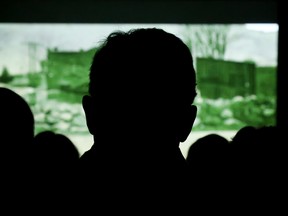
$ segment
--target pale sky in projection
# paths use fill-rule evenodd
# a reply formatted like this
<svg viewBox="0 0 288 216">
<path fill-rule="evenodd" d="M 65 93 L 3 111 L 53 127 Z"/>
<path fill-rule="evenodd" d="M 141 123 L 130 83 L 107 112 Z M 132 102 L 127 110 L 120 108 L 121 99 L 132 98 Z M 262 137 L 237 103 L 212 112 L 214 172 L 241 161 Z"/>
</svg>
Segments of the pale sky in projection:
<svg viewBox="0 0 288 216">
<path fill-rule="evenodd" d="M 40 69 L 39 61 L 46 59 L 47 48 L 56 48 L 60 51 L 73 51 L 86 50 L 98 46 L 100 41 L 104 39 L 110 32 L 117 30 L 126 30 L 138 27 L 158 27 L 175 34 L 181 38 L 185 25 L 181 25 L 171 24 L 167 25 L 163 24 L 131 24 L 127 25 L 103 24 L 29 24 L 8 24 L 2 23 L 0 26 L 0 73 L 4 66 L 7 67 L 10 73 L 27 73 L 29 66 L 29 62 L 31 62 L 31 52 L 29 56 L 29 43 L 35 44 L 36 50 L 32 56 Z M 250 59 L 271 65 L 275 65 L 277 58 L 277 38 L 278 24 L 258 25 L 250 25 L 242 25 L 242 35 L 239 41 L 233 41 L 227 48 L 227 59 L 242 61 Z M 247 38 L 242 36 L 247 34 Z"/>
</svg>

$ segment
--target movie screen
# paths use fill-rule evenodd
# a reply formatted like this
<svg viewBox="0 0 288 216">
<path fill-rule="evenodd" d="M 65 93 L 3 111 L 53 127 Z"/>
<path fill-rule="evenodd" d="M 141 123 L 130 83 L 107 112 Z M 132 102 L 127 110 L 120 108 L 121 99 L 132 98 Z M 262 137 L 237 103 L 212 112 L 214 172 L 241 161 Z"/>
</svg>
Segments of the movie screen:
<svg viewBox="0 0 288 216">
<path fill-rule="evenodd" d="M 154 27 L 161 28 L 178 36 L 189 46 L 193 56 L 198 82 L 197 86 L 198 92 L 195 102 L 198 108 L 198 114 L 190 135 L 186 141 L 180 147 L 184 155 L 193 141 L 206 134 L 215 132 L 231 140 L 237 130 L 246 125 L 260 126 L 265 125 L 275 125 L 276 119 L 276 89 L 278 24 L 154 24 L 73 24 L 7 23 L 0 23 L 0 85 L 13 89 L 27 100 L 35 116 L 35 133 L 46 130 L 51 130 L 65 134 L 74 142 L 81 154 L 90 148 L 93 142 L 92 138 L 87 129 L 84 112 L 81 104 L 82 96 L 87 93 L 89 69 L 92 57 L 103 39 L 112 31 L 143 27 Z"/>
</svg>

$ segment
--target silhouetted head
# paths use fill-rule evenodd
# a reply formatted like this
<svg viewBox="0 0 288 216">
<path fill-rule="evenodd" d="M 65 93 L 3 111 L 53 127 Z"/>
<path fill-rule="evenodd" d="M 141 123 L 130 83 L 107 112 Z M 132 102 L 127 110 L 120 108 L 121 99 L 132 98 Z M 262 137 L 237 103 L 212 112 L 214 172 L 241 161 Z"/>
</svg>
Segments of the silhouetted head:
<svg viewBox="0 0 288 216">
<path fill-rule="evenodd" d="M 255 142 L 255 139 L 257 128 L 253 126 L 248 125 L 250 126 L 245 126 L 241 128 L 237 131 L 235 135 L 232 139 L 232 143 L 235 144 L 247 145 Z"/>
<path fill-rule="evenodd" d="M 244 167 L 245 163 L 245 169 L 251 171 L 249 172 L 255 173 L 255 166 L 259 172 L 260 168 L 259 164 L 263 164 L 267 162 L 271 164 L 274 159 L 276 161 L 278 156 L 281 151 L 282 142 L 279 142 L 279 140 L 284 140 L 280 138 L 280 133 L 279 129 L 275 126 L 257 126 L 259 127 L 251 126 L 244 126 L 238 130 L 231 142 L 233 148 L 236 156 L 237 162 L 240 166 Z M 267 169 L 269 167 L 264 166 L 264 169 Z"/>
<path fill-rule="evenodd" d="M 256 133 L 257 137 L 257 141 L 261 143 L 269 145 L 269 146 L 278 143 L 279 140 L 284 140 L 280 138 L 280 134 L 281 136 L 279 128 L 275 127 L 277 126 L 268 125 L 266 126 L 264 126 L 258 127 Z"/>
<path fill-rule="evenodd" d="M 12 90 L 8 89 L 9 88 L 0 87 L 0 120 L 1 118 L 0 125 L 0 135 L 1 143 L 4 143 L 1 148 L 3 147 L 12 150 L 16 150 L 20 152 L 22 148 L 25 149 L 28 145 L 32 144 L 32 142 L 34 135 L 34 117 L 32 112 L 27 102 L 18 94 Z"/>
<path fill-rule="evenodd" d="M 86 114 L 87 124 L 91 134 L 105 134 L 108 140 L 112 134 L 119 132 L 118 139 L 122 135 L 131 137 L 131 139 L 138 137 L 144 138 L 149 136 L 157 139 L 157 137 L 172 139 L 176 142 L 184 142 L 191 130 L 197 112 L 196 107 L 192 105 L 196 94 L 196 79 L 192 56 L 189 49 L 181 39 L 176 36 L 161 29 L 151 28 L 146 29 L 133 29 L 127 32 L 114 32 L 109 35 L 95 53 L 90 70 L 89 96 L 83 96 L 83 106 Z"/>
<path fill-rule="evenodd" d="M 38 160 L 47 165 L 52 164 L 59 166 L 64 165 L 68 165 L 75 162 L 79 159 L 79 154 L 78 150 L 72 141 L 66 136 L 62 134 L 56 133 L 52 131 L 42 131 L 35 135 L 34 141 L 35 147 L 36 152 Z"/>
<path fill-rule="evenodd" d="M 189 147 L 187 155 L 186 160 L 189 164 L 194 164 L 197 166 L 205 164 L 207 164 L 207 166 L 212 166 L 220 161 L 225 160 L 226 163 L 227 161 L 228 148 L 229 143 L 227 139 L 220 135 L 216 134 L 208 134 L 198 139 Z"/>
</svg>

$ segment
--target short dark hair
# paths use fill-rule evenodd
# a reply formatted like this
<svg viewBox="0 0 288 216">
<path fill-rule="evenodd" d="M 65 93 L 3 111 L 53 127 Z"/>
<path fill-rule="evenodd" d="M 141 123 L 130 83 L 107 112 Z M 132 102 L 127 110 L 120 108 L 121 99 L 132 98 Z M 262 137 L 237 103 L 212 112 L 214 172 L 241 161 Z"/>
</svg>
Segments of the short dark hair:
<svg viewBox="0 0 288 216">
<path fill-rule="evenodd" d="M 89 92 L 92 97 L 96 97 L 97 100 L 102 99 L 108 103 L 118 103 L 123 101 L 128 102 L 133 100 L 133 103 L 138 102 L 143 104 L 147 102 L 156 104 L 169 103 L 169 105 L 187 103 L 192 104 L 196 95 L 196 76 L 194 68 L 192 55 L 187 45 L 179 38 L 173 34 L 157 28 L 140 28 L 138 29 L 132 29 L 126 32 L 120 31 L 112 32 L 103 42 L 96 52 L 94 56 L 90 70 L 90 75 Z"/>
</svg>

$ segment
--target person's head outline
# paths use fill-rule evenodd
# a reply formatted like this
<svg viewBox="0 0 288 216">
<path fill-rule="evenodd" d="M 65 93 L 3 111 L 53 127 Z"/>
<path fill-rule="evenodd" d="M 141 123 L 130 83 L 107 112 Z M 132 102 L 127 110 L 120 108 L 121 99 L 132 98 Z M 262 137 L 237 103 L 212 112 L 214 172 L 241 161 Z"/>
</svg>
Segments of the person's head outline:
<svg viewBox="0 0 288 216">
<path fill-rule="evenodd" d="M 184 142 L 188 136 L 191 130 L 196 117 L 197 109 L 195 105 L 192 105 L 196 96 L 196 74 L 194 69 L 192 56 L 190 51 L 186 44 L 178 37 L 161 29 L 153 28 L 139 28 L 125 32 L 117 31 L 110 34 L 95 53 L 90 69 L 89 95 L 83 97 L 82 104 L 85 112 L 87 125 L 89 130 L 92 135 L 104 134 L 108 138 L 115 128 L 124 130 L 122 125 L 132 125 L 127 129 L 134 134 L 139 134 L 142 129 L 149 134 L 168 135 L 177 142 Z"/>
</svg>

